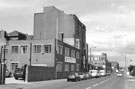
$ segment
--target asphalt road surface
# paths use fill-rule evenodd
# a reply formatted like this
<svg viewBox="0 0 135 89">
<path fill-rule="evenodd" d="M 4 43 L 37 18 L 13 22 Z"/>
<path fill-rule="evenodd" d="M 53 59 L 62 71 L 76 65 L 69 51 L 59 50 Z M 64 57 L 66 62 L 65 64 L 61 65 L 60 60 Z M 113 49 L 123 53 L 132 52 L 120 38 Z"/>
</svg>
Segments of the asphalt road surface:
<svg viewBox="0 0 135 89">
<path fill-rule="evenodd" d="M 32 87 L 31 85 L 31 88 L 29 86 L 29 89 L 122 89 L 126 89 L 125 86 L 126 88 L 125 83 L 125 79 L 126 81 L 125 77 L 109 76 L 105 76 L 107 77 L 95 78 L 87 80 L 85 80 L 77 82 L 68 82 L 66 81 L 58 82 L 50 84 L 46 84 L 46 85 L 44 84 Z"/>
</svg>

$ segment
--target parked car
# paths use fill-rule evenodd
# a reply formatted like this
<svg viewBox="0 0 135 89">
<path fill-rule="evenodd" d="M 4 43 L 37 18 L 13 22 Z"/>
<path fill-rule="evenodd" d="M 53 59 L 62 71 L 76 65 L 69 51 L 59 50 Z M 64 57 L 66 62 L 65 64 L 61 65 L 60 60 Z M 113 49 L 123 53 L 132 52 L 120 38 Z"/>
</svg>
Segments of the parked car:
<svg viewBox="0 0 135 89">
<path fill-rule="evenodd" d="M 5 77 L 11 77 L 12 75 L 12 74 L 7 68 L 6 70 Z"/>
<path fill-rule="evenodd" d="M 79 77 L 78 73 L 74 72 L 71 72 L 67 78 L 67 81 L 80 81 L 80 77 Z"/>
<path fill-rule="evenodd" d="M 79 72 L 78 74 L 81 80 L 85 80 L 86 79 L 85 74 L 86 73 Z"/>
<path fill-rule="evenodd" d="M 85 73 L 85 79 L 91 79 L 92 77 L 93 76 L 89 75 L 89 73 Z"/>
<path fill-rule="evenodd" d="M 94 78 L 96 78 L 100 76 L 100 74 L 98 70 L 89 70 L 89 74 Z"/>
<path fill-rule="evenodd" d="M 99 70 L 100 74 L 101 77 L 102 75 L 102 77 L 106 75 L 106 74 L 105 70 Z"/>
<path fill-rule="evenodd" d="M 15 68 L 14 74 L 14 78 L 17 79 L 21 78 L 24 79 L 25 73 L 24 74 L 24 69 L 22 68 L 17 68 L 16 70 Z"/>
</svg>

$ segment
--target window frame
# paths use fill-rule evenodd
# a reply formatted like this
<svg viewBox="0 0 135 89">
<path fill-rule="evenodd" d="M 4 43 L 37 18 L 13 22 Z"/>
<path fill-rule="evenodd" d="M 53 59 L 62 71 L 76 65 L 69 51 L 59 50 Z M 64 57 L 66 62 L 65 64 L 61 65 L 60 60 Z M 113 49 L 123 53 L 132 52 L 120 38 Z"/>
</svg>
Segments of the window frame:
<svg viewBox="0 0 135 89">
<path fill-rule="evenodd" d="M 34 53 L 41 53 L 41 51 L 42 47 L 41 49 L 42 46 L 38 44 L 39 45 L 34 45 Z M 39 47 L 39 48 L 38 49 L 38 47 Z"/>
<path fill-rule="evenodd" d="M 19 46 L 11 46 L 11 53 L 19 53 Z"/>
<path fill-rule="evenodd" d="M 44 53 L 51 53 L 52 51 L 52 45 L 44 45 Z M 46 49 L 47 49 L 47 50 L 46 51 Z"/>
</svg>

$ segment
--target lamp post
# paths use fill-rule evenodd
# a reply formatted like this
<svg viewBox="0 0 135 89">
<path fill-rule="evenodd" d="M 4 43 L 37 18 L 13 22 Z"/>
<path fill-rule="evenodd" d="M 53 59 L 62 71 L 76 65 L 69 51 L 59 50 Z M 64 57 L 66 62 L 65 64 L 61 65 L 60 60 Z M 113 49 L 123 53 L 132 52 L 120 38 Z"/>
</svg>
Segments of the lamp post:
<svg viewBox="0 0 135 89">
<path fill-rule="evenodd" d="M 95 47 L 90 47 L 90 70 L 92 66 L 91 65 L 91 54 L 92 48 L 97 48 Z"/>
</svg>

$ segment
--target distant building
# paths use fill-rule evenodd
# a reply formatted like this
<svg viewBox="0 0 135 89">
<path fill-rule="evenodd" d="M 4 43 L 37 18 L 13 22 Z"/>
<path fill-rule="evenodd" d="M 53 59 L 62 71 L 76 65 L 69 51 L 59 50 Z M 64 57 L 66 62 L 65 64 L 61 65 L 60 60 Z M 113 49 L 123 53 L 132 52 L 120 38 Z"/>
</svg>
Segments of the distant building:
<svg viewBox="0 0 135 89">
<path fill-rule="evenodd" d="M 107 72 L 111 72 L 111 65 L 110 62 L 108 61 L 108 59 L 107 59 L 107 54 L 106 53 L 102 53 L 98 55 L 91 55 L 91 59 L 89 63 L 89 71 L 90 69 L 96 69 L 96 70 L 105 70 L 107 74 Z M 89 57 L 90 57 L 90 56 Z M 89 58 L 90 59 L 90 58 Z"/>
<path fill-rule="evenodd" d="M 111 63 L 112 69 L 115 73 L 118 69 L 119 71 L 119 63 L 117 62 L 112 61 Z"/>
</svg>

